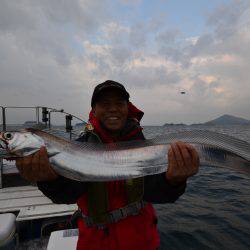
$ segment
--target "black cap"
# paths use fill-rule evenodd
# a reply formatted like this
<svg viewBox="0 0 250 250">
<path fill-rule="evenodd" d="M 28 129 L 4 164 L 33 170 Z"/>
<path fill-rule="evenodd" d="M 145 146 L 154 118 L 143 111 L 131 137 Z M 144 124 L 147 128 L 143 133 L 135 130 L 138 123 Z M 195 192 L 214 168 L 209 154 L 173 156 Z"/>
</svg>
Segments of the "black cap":
<svg viewBox="0 0 250 250">
<path fill-rule="evenodd" d="M 129 101 L 129 97 L 130 97 L 129 93 L 128 93 L 123 85 L 117 82 L 110 80 L 108 80 L 104 82 L 97 85 L 94 90 L 91 101 L 91 107 L 93 107 L 97 100 L 100 95 L 101 92 L 105 90 L 110 88 L 111 89 L 116 89 L 120 90 L 120 91 L 126 100 Z"/>
</svg>

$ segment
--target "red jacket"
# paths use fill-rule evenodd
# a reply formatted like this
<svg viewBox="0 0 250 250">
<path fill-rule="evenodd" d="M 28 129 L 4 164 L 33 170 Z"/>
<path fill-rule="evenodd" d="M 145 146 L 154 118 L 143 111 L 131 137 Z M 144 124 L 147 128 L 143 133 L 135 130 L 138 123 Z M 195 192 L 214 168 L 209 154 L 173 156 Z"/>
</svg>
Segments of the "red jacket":
<svg viewBox="0 0 250 250">
<path fill-rule="evenodd" d="M 158 247 L 160 242 L 157 230 L 155 211 L 152 204 L 147 204 L 140 212 L 138 215 L 129 216 L 115 223 L 108 224 L 105 230 L 94 227 L 86 227 L 85 222 L 81 219 L 78 220 L 79 235 L 77 247 L 78 250 L 88 249 L 93 250 L 138 250 L 138 249 L 145 250 L 154 250 Z M 106 186 L 108 194 L 108 206 L 110 211 L 112 211 L 127 205 L 127 196 L 123 181 L 115 181 L 111 182 L 107 182 Z M 102 141 L 106 143 L 113 143 L 112 139 L 101 127 L 98 120 L 93 115 L 90 111 L 90 122 Z M 82 212 L 86 215 L 88 215 L 87 192 L 78 199 L 77 203 Z M 129 102 L 129 117 L 140 120 L 144 113 L 130 103 Z M 139 128 L 133 130 L 118 140 L 128 140 L 135 137 L 143 129 Z"/>
<path fill-rule="evenodd" d="M 94 250 L 129 250 L 156 250 L 160 242 L 157 230 L 155 211 L 151 204 L 147 204 L 141 211 L 139 215 L 134 216 L 130 216 L 115 223 L 107 225 L 108 232 L 94 227 L 87 228 L 82 218 L 78 220 L 79 235 L 77 247 L 78 250 L 83 250 L 87 249 Z M 126 206 L 126 195 L 122 181 L 117 181 L 115 182 L 108 182 L 107 185 L 110 211 L 118 208 Z M 84 214 L 88 215 L 87 206 L 87 196 L 85 193 L 77 202 L 78 206 L 80 207 Z"/>
<path fill-rule="evenodd" d="M 108 231 L 95 228 L 86 228 L 82 219 L 78 220 L 79 233 L 78 250 L 83 249 L 138 249 L 151 249 L 155 250 L 159 245 L 159 237 L 157 232 L 155 212 L 151 204 L 149 204 L 142 209 L 140 214 L 136 216 L 130 216 L 113 224 L 108 225 Z M 84 214 L 88 214 L 87 207 L 87 197 L 88 183 L 76 181 L 60 176 L 55 181 L 45 181 L 37 183 L 39 189 L 55 203 L 62 204 L 73 204 L 77 202 Z M 165 173 L 149 176 L 144 177 L 144 186 L 143 201 L 153 203 L 173 203 L 185 192 L 186 182 L 181 183 L 178 187 L 174 187 L 169 184 L 165 177 Z M 129 119 L 122 133 L 121 140 L 130 140 L 145 139 L 138 123 L 143 113 L 130 107 L 129 117 L 134 119 Z M 126 195 L 123 181 L 117 181 L 115 182 L 110 182 L 106 184 L 109 198 L 109 211 L 119 207 L 123 207 L 126 203 Z M 109 138 L 108 136 L 103 139 L 101 128 L 97 126 L 93 125 L 95 128 L 95 133 L 89 132 L 80 136 L 76 141 L 83 142 L 89 141 L 94 143 L 100 141 L 95 134 L 98 134 L 101 140 L 106 143 Z"/>
</svg>

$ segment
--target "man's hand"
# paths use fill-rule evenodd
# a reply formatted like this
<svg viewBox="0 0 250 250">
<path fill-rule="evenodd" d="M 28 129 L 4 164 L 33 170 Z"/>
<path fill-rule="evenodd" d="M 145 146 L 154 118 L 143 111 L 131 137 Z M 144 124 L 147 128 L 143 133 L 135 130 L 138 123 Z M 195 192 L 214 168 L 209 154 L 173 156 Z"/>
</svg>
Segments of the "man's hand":
<svg viewBox="0 0 250 250">
<path fill-rule="evenodd" d="M 199 167 L 199 157 L 197 152 L 193 146 L 179 141 L 180 142 L 173 143 L 172 142 L 171 147 L 168 152 L 168 168 L 166 174 L 166 178 L 170 184 L 175 185 L 179 185 L 177 184 L 186 181 L 188 177 L 195 175 L 198 171 Z"/>
<path fill-rule="evenodd" d="M 42 147 L 39 151 L 32 155 L 21 158 L 16 159 L 16 165 L 19 171 L 21 176 L 25 179 L 31 182 L 43 181 L 47 181 L 56 179 L 58 176 L 55 172 L 50 165 L 46 149 L 45 147 Z"/>
</svg>

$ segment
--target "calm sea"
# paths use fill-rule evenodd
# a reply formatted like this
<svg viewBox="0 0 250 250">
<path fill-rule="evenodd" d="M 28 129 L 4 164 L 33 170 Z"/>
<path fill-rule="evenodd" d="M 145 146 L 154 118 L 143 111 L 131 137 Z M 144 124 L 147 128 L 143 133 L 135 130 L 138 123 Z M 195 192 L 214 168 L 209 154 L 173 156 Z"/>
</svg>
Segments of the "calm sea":
<svg viewBox="0 0 250 250">
<path fill-rule="evenodd" d="M 200 166 L 200 170 L 198 174 L 188 180 L 186 192 L 173 204 L 155 205 L 159 220 L 158 229 L 159 227 L 161 242 L 161 250 L 172 249 L 250 249 L 250 175 L 239 173 L 235 171 L 222 168 L 204 166 Z M 196 129 L 202 129 L 211 130 L 231 135 L 244 140 L 250 142 L 250 126 L 230 126 L 206 127 L 196 127 Z M 189 127 L 172 126 L 170 127 L 144 127 L 144 135 L 149 138 L 165 133 L 181 130 L 192 129 Z"/>
<path fill-rule="evenodd" d="M 200 166 L 200 170 L 198 174 L 188 180 L 186 192 L 173 204 L 155 205 L 159 220 L 158 226 L 160 233 L 161 243 L 160 250 L 182 249 L 235 249 L 239 250 L 244 249 L 250 249 L 250 175 L 227 169 L 204 166 Z M 199 127 L 171 126 L 167 127 L 153 126 L 144 127 L 144 133 L 147 138 L 151 138 L 166 133 L 180 130 L 195 129 L 200 129 L 211 130 L 227 134 L 246 141 L 250 143 L 250 126 L 227 126 Z M 34 241 L 29 249 L 34 249 Z"/>
</svg>

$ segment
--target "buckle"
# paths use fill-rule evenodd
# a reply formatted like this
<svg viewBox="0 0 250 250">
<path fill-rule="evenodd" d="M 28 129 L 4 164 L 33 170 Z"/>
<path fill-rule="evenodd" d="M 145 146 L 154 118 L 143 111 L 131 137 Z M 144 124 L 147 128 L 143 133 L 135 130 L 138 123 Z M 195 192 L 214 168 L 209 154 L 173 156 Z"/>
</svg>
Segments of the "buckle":
<svg viewBox="0 0 250 250">
<path fill-rule="evenodd" d="M 84 221 L 86 226 L 88 227 L 92 227 L 96 226 L 98 228 L 96 229 L 101 229 L 101 230 L 106 228 L 106 225 L 101 223 L 100 224 L 96 223 L 94 223 L 92 218 L 88 216 L 87 216 L 82 213 L 82 218 Z"/>
<path fill-rule="evenodd" d="M 98 229 L 102 230 L 106 229 L 106 225 L 104 224 L 95 224 L 97 228 Z"/>
<path fill-rule="evenodd" d="M 114 223 L 118 221 L 122 218 L 123 218 L 123 213 L 121 209 L 118 209 L 113 211 L 109 214 L 110 222 L 110 223 Z"/>
<path fill-rule="evenodd" d="M 135 203 L 131 204 L 128 208 L 129 210 L 129 214 L 131 215 L 135 215 L 134 216 L 139 214 L 140 209 L 137 205 L 137 203 Z"/>
<path fill-rule="evenodd" d="M 94 226 L 94 223 L 91 217 L 87 216 L 82 213 L 82 218 L 84 221 L 87 227 L 90 227 Z"/>
<path fill-rule="evenodd" d="M 125 209 L 121 208 L 119 209 L 120 211 L 122 219 L 123 218 L 128 216 L 128 215 Z"/>
</svg>

